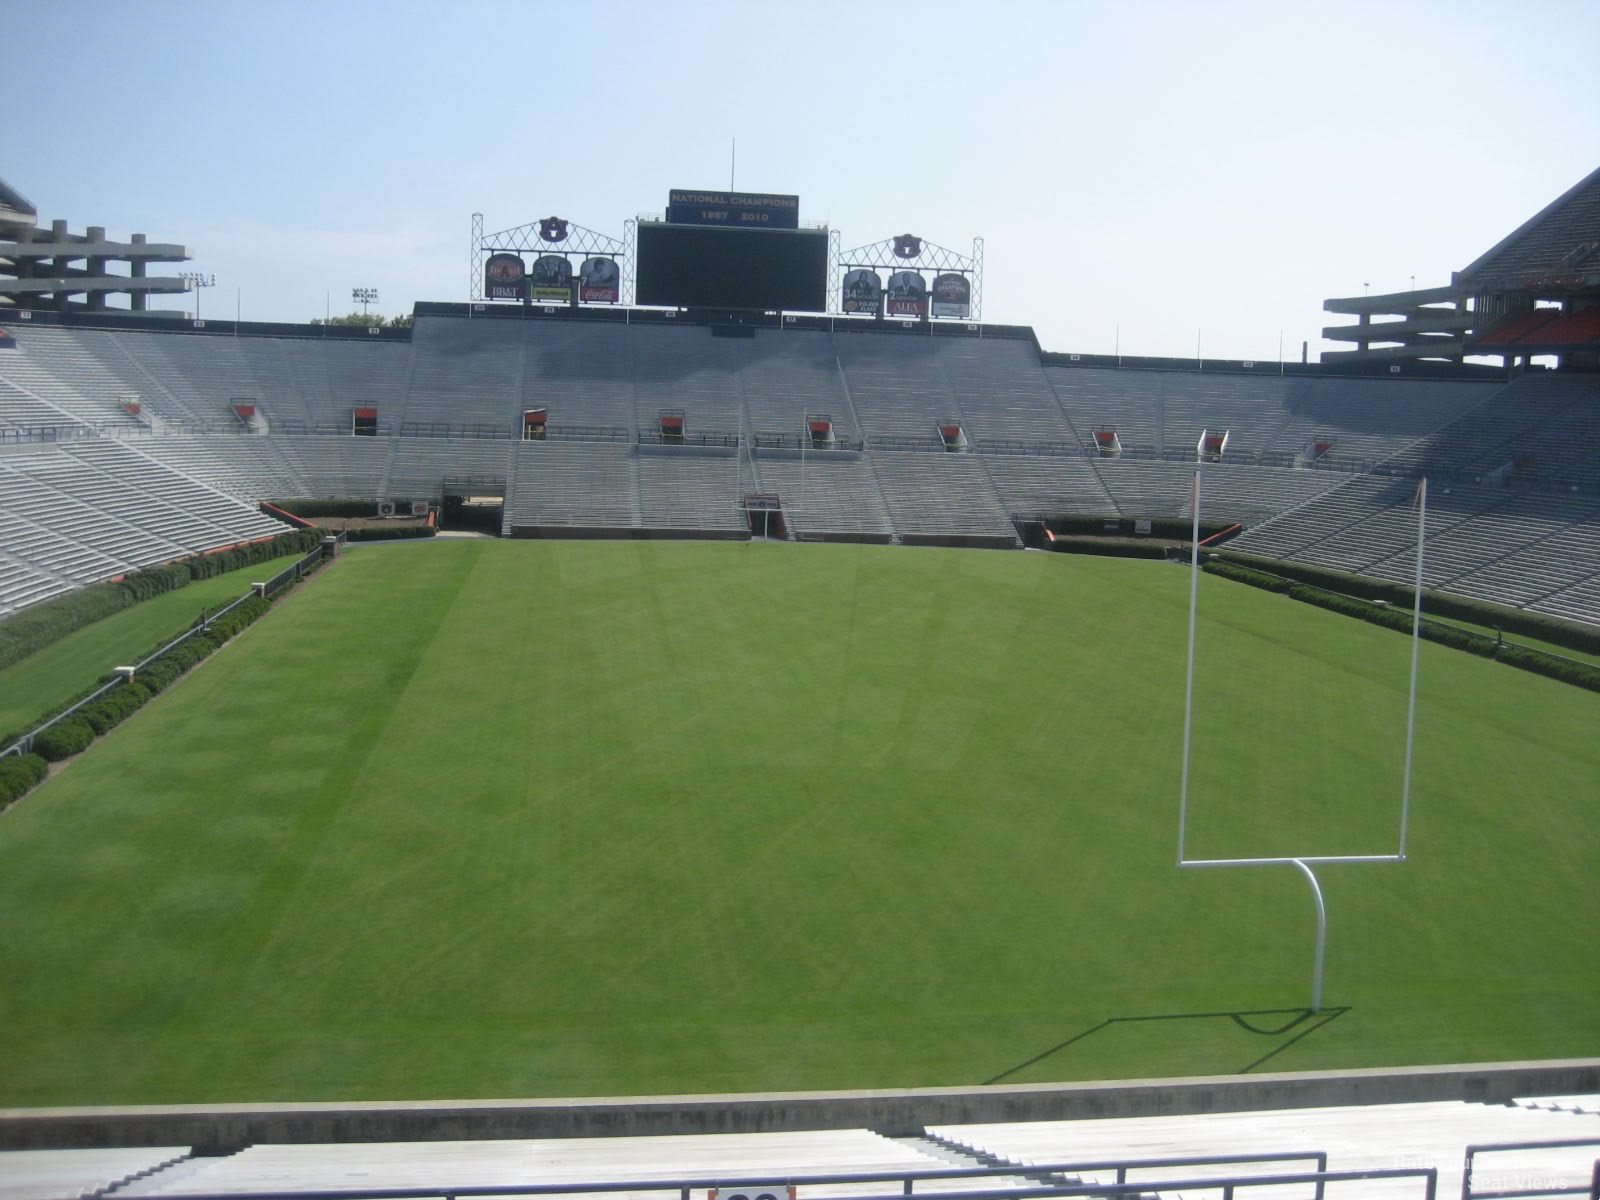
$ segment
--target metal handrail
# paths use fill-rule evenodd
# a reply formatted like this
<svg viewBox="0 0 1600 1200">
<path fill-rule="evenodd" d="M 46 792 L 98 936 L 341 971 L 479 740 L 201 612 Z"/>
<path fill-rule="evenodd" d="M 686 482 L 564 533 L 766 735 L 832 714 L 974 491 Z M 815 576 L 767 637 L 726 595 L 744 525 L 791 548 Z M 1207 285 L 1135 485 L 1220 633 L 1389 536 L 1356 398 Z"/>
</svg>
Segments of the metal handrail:
<svg viewBox="0 0 1600 1200">
<path fill-rule="evenodd" d="M 625 1180 L 591 1183 L 491 1184 L 457 1187 L 367 1188 L 185 1193 L 185 1200 L 443 1200 L 508 1195 L 526 1196 L 628 1192 L 676 1192 L 680 1200 L 689 1200 L 693 1191 L 780 1185 L 797 1187 L 882 1181 L 903 1183 L 901 1192 L 862 1195 L 851 1200 L 900 1200 L 911 1194 L 926 1200 L 1029 1200 L 1059 1197 L 1138 1198 L 1157 1186 L 1164 1191 L 1221 1191 L 1223 1200 L 1233 1200 L 1236 1189 L 1314 1183 L 1319 1200 L 1325 1184 L 1382 1179 L 1417 1178 L 1424 1181 L 1423 1200 L 1436 1200 L 1437 1168 L 1422 1167 L 1306 1172 L 1253 1176 L 1210 1176 L 1138 1182 L 1019 1186 L 951 1192 L 915 1192 L 911 1186 L 917 1179 L 958 1179 L 1053 1174 L 1100 1169 L 1176 1166 L 1199 1166 L 1231 1162 L 1278 1161 L 1289 1158 L 1317 1158 L 1318 1154 L 1301 1154 L 1074 1164 L 1013 1164 L 995 1167 L 867 1173 L 785 1174 L 778 1172 L 721 1178 Z"/>
<path fill-rule="evenodd" d="M 1600 1146 L 1600 1138 L 1583 1138 L 1469 1145 L 1465 1150 L 1460 1200 L 1503 1200 L 1507 1198 L 1564 1195 L 1588 1195 L 1592 1198 L 1600 1196 L 1600 1160 L 1596 1163 L 1589 1183 L 1566 1187 L 1552 1187 L 1520 1188 L 1480 1191 L 1473 1189 L 1474 1160 L 1479 1154 Z"/>
</svg>

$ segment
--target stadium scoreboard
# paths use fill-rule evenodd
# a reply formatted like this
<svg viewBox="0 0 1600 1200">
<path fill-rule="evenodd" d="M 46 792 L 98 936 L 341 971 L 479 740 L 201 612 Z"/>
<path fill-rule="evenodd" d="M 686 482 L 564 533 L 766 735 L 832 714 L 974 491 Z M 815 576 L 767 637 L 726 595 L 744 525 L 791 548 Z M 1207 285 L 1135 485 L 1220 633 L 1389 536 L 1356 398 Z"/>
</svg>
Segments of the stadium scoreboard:
<svg viewBox="0 0 1600 1200">
<path fill-rule="evenodd" d="M 640 305 L 731 310 L 826 312 L 829 241 L 827 229 L 800 229 L 797 196 L 787 195 L 672 189 L 665 221 L 642 221 L 638 228 L 635 299 Z"/>
</svg>

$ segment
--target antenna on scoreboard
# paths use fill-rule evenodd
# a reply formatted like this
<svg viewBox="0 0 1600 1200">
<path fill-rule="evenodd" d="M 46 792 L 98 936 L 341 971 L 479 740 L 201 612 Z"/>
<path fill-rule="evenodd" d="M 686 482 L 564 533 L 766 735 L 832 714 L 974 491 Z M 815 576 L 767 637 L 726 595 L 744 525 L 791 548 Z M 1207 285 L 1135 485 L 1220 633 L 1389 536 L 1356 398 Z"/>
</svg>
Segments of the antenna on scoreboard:
<svg viewBox="0 0 1600 1200">
<path fill-rule="evenodd" d="M 730 192 L 735 191 L 736 149 L 736 137 L 731 139 L 730 154 Z"/>
</svg>

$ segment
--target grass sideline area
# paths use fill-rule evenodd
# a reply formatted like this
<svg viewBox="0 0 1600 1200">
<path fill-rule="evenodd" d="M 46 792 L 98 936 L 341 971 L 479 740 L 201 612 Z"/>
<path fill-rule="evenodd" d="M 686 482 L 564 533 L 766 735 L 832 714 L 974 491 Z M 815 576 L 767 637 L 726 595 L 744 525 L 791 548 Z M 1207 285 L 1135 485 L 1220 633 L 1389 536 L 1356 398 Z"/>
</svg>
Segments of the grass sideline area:
<svg viewBox="0 0 1600 1200">
<path fill-rule="evenodd" d="M 560 1096 L 973 1084 L 1543 1058 L 1590 1053 L 1600 1037 L 1600 972 L 1592 930 L 1592 784 L 1600 774 L 1596 695 L 1424 643 L 1410 862 L 1321 868 L 1330 922 L 1324 1013 L 1306 1016 L 1314 923 L 1307 885 L 1291 868 L 1179 872 L 1174 865 L 1188 573 L 1168 564 L 1060 555 L 823 545 L 461 541 L 416 553 L 359 549 L 0 818 L 0 900 L 7 985 L 0 994 L 0 1105 Z M 1389 852 L 1395 843 L 1409 643 L 1389 630 L 1202 576 L 1191 855 Z"/>
<path fill-rule="evenodd" d="M 177 636 L 209 608 L 215 608 L 248 592 L 251 581 L 265 580 L 292 565 L 303 554 L 292 554 L 195 582 L 108 615 L 0 671 L 0 734 L 25 731 L 25 725 L 83 692 L 116 666 L 127 664 L 133 656 L 150 652 L 164 639 Z"/>
</svg>

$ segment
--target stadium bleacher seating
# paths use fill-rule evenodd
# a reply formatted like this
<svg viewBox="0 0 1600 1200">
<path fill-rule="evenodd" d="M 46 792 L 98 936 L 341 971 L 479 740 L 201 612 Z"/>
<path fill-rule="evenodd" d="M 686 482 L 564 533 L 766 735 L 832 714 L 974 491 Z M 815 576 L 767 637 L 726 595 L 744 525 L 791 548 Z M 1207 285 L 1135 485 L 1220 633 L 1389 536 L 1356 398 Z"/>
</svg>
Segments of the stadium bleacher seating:
<svg viewBox="0 0 1600 1200">
<path fill-rule="evenodd" d="M 1571 1140 L 1600 1137 L 1600 1121 L 1592 1114 L 1450 1101 L 1136 1118 L 939 1127 L 928 1130 L 933 1136 L 1022 1167 L 1032 1163 L 1099 1160 L 1205 1154 L 1266 1153 L 1273 1149 L 1326 1150 L 1331 1170 L 1380 1169 L 1407 1165 L 1436 1167 L 1439 1171 L 1439 1196 L 1459 1196 L 1466 1147 L 1473 1144 Z M 1496 1169 L 1525 1178 L 1538 1175 L 1553 1188 L 1566 1185 L 1587 1187 L 1600 1145 L 1529 1150 L 1496 1162 Z M 1358 1195 L 1365 1200 L 1415 1200 L 1420 1193 L 1416 1179 L 1394 1179 L 1331 1187 L 1330 1195 Z M 1109 1182 L 1109 1172 L 1090 1174 L 1096 1182 Z M 1159 1174 L 1144 1175 L 1159 1192 Z M 1259 1167 L 1241 1174 L 1267 1174 Z"/>
<path fill-rule="evenodd" d="M 671 1179 L 706 1182 L 771 1173 L 780 1178 L 810 1174 L 866 1174 L 948 1168 L 947 1160 L 863 1129 L 789 1133 L 448 1142 L 253 1146 L 231 1156 L 189 1162 L 120 1189 L 118 1195 L 141 1197 L 350 1188 L 445 1188 L 610 1183 L 626 1195 L 628 1182 Z M 882 1192 L 884 1186 L 861 1183 L 806 1188 L 807 1195 L 869 1195 Z"/>
<path fill-rule="evenodd" d="M 1229 431 L 1227 452 L 1205 467 L 1204 515 L 1246 523 L 1240 550 L 1407 578 L 1410 533 L 1400 505 L 1423 472 L 1431 478 L 1429 584 L 1597 622 L 1594 497 L 1600 493 L 1600 379 L 1534 372 L 1509 383 L 1042 365 L 1034 343 L 1013 337 L 780 327 L 733 339 L 694 323 L 418 317 L 411 340 L 225 336 L 39 324 L 17 330 L 17 349 L 0 351 L 0 447 L 69 456 L 32 472 L 76 521 L 43 522 L 38 497 L 0 510 L 18 533 L 1 549 L 12 607 L 93 577 L 104 577 L 214 525 L 238 541 L 257 528 L 217 502 L 308 497 L 436 499 L 448 480 L 482 480 L 487 494 L 505 493 L 504 530 L 738 534 L 742 493 L 778 493 L 789 536 L 1012 543 L 1013 519 L 1041 515 L 1186 518 L 1199 433 Z M 717 434 L 717 446 L 662 446 L 657 415 L 681 412 L 689 435 Z M 813 448 L 805 433 L 808 416 L 828 414 L 837 449 Z M 547 409 L 547 440 L 518 441 L 526 408 Z M 379 437 L 349 437 L 353 408 L 377 408 Z M 156 471 L 128 493 L 96 498 L 110 475 Z M 137 502 L 174 518 L 164 533 L 126 519 Z M 1115 427 L 1123 451 L 1113 458 L 1094 453 L 1094 431 Z M 72 547 L 39 558 L 41 541 L 60 523 Z M 243 399 L 261 415 L 252 432 L 230 409 Z M 959 453 L 946 453 L 939 425 L 960 425 Z M 182 515 L 176 476 L 203 507 Z M 106 528 L 91 536 L 86 525 L 103 509 Z M 60 449 L 76 438 L 96 447 L 80 453 Z"/>
<path fill-rule="evenodd" d="M 1505 1105 L 1443 1101 L 937 1126 L 893 1137 L 858 1128 L 779 1132 L 520 1139 L 261 1144 L 203 1157 L 184 1147 L 0 1152 L 0 1200 L 96 1200 L 108 1194 L 132 1198 L 320 1194 L 457 1193 L 534 1188 L 637 1200 L 695 1195 L 728 1179 L 795 1183 L 801 1198 L 979 1192 L 1020 1197 L 1056 1188 L 1114 1189 L 1157 1200 L 1196 1194 L 1228 1194 L 1286 1200 L 1311 1194 L 1378 1200 L 1415 1200 L 1427 1194 L 1424 1170 L 1436 1172 L 1436 1196 L 1492 1194 L 1510 1189 L 1529 1195 L 1587 1191 L 1600 1151 L 1600 1096 L 1527 1097 Z M 1266 1182 L 1274 1177 L 1319 1175 L 1327 1182 Z M 1385 1177 L 1339 1180 L 1339 1173 L 1390 1172 Z"/>
<path fill-rule="evenodd" d="M 280 533 L 285 526 L 248 505 L 140 453 L 140 444 L 95 437 L 61 443 L 0 449 L 0 605 L 0 615 L 89 583 L 169 560 Z"/>
</svg>

